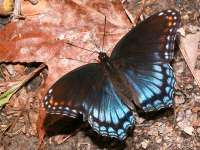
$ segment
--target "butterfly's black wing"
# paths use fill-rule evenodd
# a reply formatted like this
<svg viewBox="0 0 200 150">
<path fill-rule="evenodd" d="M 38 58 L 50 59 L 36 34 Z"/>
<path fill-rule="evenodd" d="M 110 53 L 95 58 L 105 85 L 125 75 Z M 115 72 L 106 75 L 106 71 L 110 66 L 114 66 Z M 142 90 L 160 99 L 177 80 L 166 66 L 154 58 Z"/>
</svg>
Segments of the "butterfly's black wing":
<svg viewBox="0 0 200 150">
<path fill-rule="evenodd" d="M 130 31 L 118 42 L 113 51 L 111 55 L 111 59 L 115 60 L 118 59 L 125 59 L 129 57 L 131 57 L 135 61 L 144 62 L 142 63 L 157 62 L 168 62 L 172 60 L 174 55 L 174 44 L 176 36 L 176 31 L 180 24 L 180 15 L 177 11 L 169 9 L 155 14 L 151 16 L 139 24 Z"/>
<path fill-rule="evenodd" d="M 48 113 L 65 115 L 73 117 L 76 117 L 82 114 L 84 119 L 88 121 L 92 128 L 98 133 L 104 136 L 115 137 L 121 140 L 123 140 L 126 136 L 128 128 L 134 124 L 134 118 L 132 112 L 129 107 L 125 104 L 113 86 L 112 82 L 109 79 L 105 74 L 103 69 L 100 64 L 94 63 L 82 66 L 72 71 L 61 78 L 50 88 L 46 96 L 44 101 L 44 105 Z"/>
<path fill-rule="evenodd" d="M 163 108 L 167 108 L 172 106 L 173 104 L 173 97 L 175 81 L 173 71 L 170 65 L 166 63 L 162 63 L 162 64 L 158 63 L 140 64 L 139 63 L 135 64 L 129 60 L 127 62 L 127 67 L 121 68 L 121 71 L 127 80 L 130 85 L 131 85 L 133 92 L 135 92 L 137 96 L 133 98 L 136 105 L 146 112 L 159 110 Z"/>
<path fill-rule="evenodd" d="M 174 51 L 174 46 L 177 28 L 179 27 L 180 23 L 180 16 L 178 12 L 170 9 L 157 13 L 145 20 L 134 28 L 128 34 L 123 37 L 115 47 L 111 56 L 112 62 L 118 64 L 115 62 L 122 63 L 118 67 L 126 78 L 131 86 L 134 93 L 136 93 L 137 97 L 134 97 L 135 104 L 137 105 L 145 111 L 152 111 L 159 110 L 162 108 L 170 107 L 173 103 L 173 96 L 175 80 L 174 76 L 173 71 L 169 63 L 173 59 Z"/>
</svg>

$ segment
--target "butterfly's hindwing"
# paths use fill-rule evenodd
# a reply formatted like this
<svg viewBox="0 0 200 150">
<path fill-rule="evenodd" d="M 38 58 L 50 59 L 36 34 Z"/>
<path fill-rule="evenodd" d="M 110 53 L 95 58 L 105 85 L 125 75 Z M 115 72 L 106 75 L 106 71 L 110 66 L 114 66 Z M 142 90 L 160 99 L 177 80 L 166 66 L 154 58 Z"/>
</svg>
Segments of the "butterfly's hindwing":
<svg viewBox="0 0 200 150">
<path fill-rule="evenodd" d="M 169 64 L 163 64 L 156 63 L 152 64 L 142 64 L 136 67 L 131 67 L 131 65 L 123 71 L 124 74 L 129 83 L 137 94 L 138 96 L 134 98 L 135 104 L 139 105 L 140 108 L 147 112 L 152 111 L 156 111 L 165 108 L 171 107 L 173 104 L 173 96 L 174 90 L 175 80 L 172 68 Z"/>
<path fill-rule="evenodd" d="M 85 120 L 87 120 L 93 129 L 95 131 L 99 134 L 104 136 L 115 137 L 122 140 L 127 136 L 127 132 L 128 128 L 134 124 L 134 118 L 131 109 L 127 105 L 123 103 L 123 99 L 119 96 L 112 83 L 104 74 L 104 70 L 101 68 L 100 64 L 89 64 L 76 69 L 69 73 L 56 82 L 50 89 L 45 99 L 44 105 L 46 109 L 49 113 L 66 115 L 72 117 L 76 117 L 82 114 Z"/>
<path fill-rule="evenodd" d="M 127 132 L 128 128 L 132 126 L 135 123 L 132 112 L 129 108 L 129 107 L 124 104 L 122 99 L 120 98 L 112 84 L 111 81 L 106 81 L 104 85 L 100 91 L 95 93 L 88 97 L 88 99 L 93 99 L 97 100 L 97 104 L 89 107 L 85 104 L 85 110 L 87 110 L 88 114 L 89 115 L 88 120 L 93 129 L 98 133 L 105 136 L 116 137 L 121 140 L 122 140 L 127 136 Z"/>
</svg>

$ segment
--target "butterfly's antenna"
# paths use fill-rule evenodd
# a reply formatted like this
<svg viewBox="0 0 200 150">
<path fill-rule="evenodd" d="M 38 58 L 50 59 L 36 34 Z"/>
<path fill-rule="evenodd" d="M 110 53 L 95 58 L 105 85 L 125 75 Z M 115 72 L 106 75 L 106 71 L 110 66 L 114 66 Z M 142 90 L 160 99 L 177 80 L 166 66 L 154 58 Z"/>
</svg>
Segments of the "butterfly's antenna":
<svg viewBox="0 0 200 150">
<path fill-rule="evenodd" d="M 92 51 L 92 50 L 81 47 L 68 42 L 64 42 L 67 44 L 74 47 L 85 50 L 86 51 L 92 52 L 93 53 L 97 53 L 98 55 L 98 52 L 96 51 Z"/>
<path fill-rule="evenodd" d="M 91 52 L 90 56 L 92 56 L 94 53 L 99 54 L 99 52 L 98 51 L 94 51 L 84 48 L 78 46 L 68 42 L 65 42 L 65 43 L 70 45 L 84 50 L 87 51 Z M 66 59 L 79 61 L 82 62 L 86 63 L 90 63 L 92 62 L 81 61 L 83 60 L 78 60 L 71 58 L 66 58 Z"/>
<path fill-rule="evenodd" d="M 104 27 L 104 32 L 102 41 L 102 45 L 101 50 L 103 50 L 105 41 L 105 37 L 106 33 L 105 35 L 106 31 L 106 17 L 105 15 L 105 19 L 104 22 L 105 20 Z"/>
<path fill-rule="evenodd" d="M 66 58 L 59 58 L 62 59 L 66 59 L 76 61 L 84 63 L 92 63 L 88 61 L 85 61 L 81 60 L 68 57 Z"/>
</svg>

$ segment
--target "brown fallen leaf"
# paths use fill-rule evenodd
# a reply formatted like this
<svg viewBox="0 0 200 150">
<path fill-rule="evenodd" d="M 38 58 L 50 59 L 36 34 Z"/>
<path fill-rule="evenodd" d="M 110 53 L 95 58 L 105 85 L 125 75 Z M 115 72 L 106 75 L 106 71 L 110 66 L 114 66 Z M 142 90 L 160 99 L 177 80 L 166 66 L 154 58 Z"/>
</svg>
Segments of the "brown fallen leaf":
<svg viewBox="0 0 200 150">
<path fill-rule="evenodd" d="M 0 33 L 0 58 L 2 62 L 43 62 L 48 66 L 49 74 L 46 81 L 47 87 L 53 84 L 56 80 L 69 71 L 83 64 L 82 62 L 66 59 L 71 58 L 87 62 L 97 58 L 95 55 L 81 49 L 65 44 L 66 41 L 87 49 L 96 50 L 95 44 L 101 47 L 102 42 L 104 23 L 104 15 L 95 10 L 95 9 L 85 5 L 71 1 L 63 1 L 59 3 L 56 1 L 41 1 L 41 7 L 38 3 L 37 7 L 42 8 L 38 14 L 38 15 L 29 17 L 24 21 L 15 22 L 7 25 Z M 107 5 L 112 5 L 110 11 L 114 10 L 112 16 L 109 12 L 106 29 L 106 35 L 104 49 L 111 51 L 115 44 L 120 38 L 123 35 L 127 32 L 131 25 L 126 15 L 120 2 L 116 3 L 107 2 Z M 117 18 L 115 11 L 121 14 L 120 19 L 113 22 L 111 18 Z M 105 5 L 100 5 L 96 8 L 101 9 L 100 7 Z M 105 16 L 106 12 L 104 12 Z"/>
<path fill-rule="evenodd" d="M 200 87 L 200 28 L 198 27 L 193 26 L 189 26 L 189 29 L 188 29 L 190 33 L 186 35 L 181 37 L 180 40 L 180 49 L 185 59 L 187 64 L 191 71 L 199 87 Z"/>
<path fill-rule="evenodd" d="M 192 125 L 195 129 L 196 128 L 200 127 L 200 119 L 199 119 L 195 121 L 193 121 Z"/>
</svg>

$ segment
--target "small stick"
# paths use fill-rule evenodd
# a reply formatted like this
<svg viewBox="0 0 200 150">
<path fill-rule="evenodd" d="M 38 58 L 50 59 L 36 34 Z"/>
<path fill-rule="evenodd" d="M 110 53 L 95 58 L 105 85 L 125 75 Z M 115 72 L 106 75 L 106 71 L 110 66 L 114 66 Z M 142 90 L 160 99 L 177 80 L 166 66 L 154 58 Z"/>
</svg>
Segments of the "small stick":
<svg viewBox="0 0 200 150">
<path fill-rule="evenodd" d="M 138 11 L 134 20 L 134 24 L 137 25 L 140 19 L 140 17 L 142 14 L 142 13 L 144 10 L 146 0 L 142 0 L 141 4 L 142 2 L 142 4 L 139 11 Z"/>
<path fill-rule="evenodd" d="M 105 35 L 106 31 L 106 15 L 105 17 L 105 21 L 104 28 L 104 32 L 102 40 L 102 49 L 101 47 L 102 51 L 104 47 L 105 37 L 106 33 Z"/>
<path fill-rule="evenodd" d="M 86 127 L 87 127 L 88 124 L 87 123 L 83 123 L 81 126 L 72 133 L 68 135 L 60 142 L 57 144 L 61 144 L 67 140 L 74 135 L 83 128 Z"/>
</svg>

